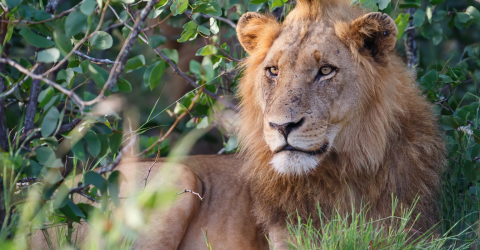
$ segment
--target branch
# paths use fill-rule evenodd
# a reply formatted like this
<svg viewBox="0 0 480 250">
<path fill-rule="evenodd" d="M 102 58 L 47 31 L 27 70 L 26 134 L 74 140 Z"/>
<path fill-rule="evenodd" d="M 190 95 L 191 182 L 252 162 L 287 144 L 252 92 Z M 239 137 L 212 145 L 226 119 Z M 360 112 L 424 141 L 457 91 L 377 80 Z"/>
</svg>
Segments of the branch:
<svg viewBox="0 0 480 250">
<path fill-rule="evenodd" d="M 118 14 L 114 9 L 113 7 L 109 6 L 112 11 L 117 18 L 122 24 L 128 28 L 133 31 L 133 27 L 129 26 L 126 22 L 123 21 Z M 140 36 L 137 36 L 141 38 L 140 39 L 147 44 L 148 44 L 148 42 L 144 37 Z M 144 36 L 146 36 L 145 33 Z M 143 30 L 142 33 L 143 35 Z"/>
<path fill-rule="evenodd" d="M 24 125 L 24 131 L 28 131 L 34 128 L 34 124 L 37 107 L 38 101 L 38 97 L 40 93 L 41 87 L 41 79 L 37 78 L 32 81 L 31 85 L 29 98 L 26 110 Z M 32 72 L 40 73 L 41 74 L 44 70 L 44 64 L 40 63 L 36 69 Z"/>
<path fill-rule="evenodd" d="M 409 69 L 413 69 L 418 65 L 417 44 L 415 38 L 415 32 L 414 25 L 413 16 L 415 12 L 415 8 L 409 8 L 405 11 L 410 14 L 410 20 L 408 24 L 408 26 L 405 32 L 407 36 L 405 40 L 405 47 L 407 59 L 407 65 Z"/>
<path fill-rule="evenodd" d="M 198 193 L 194 192 L 195 191 L 184 189 L 186 190 L 184 190 L 181 192 L 176 194 L 179 195 L 185 193 L 191 193 L 199 197 L 200 201 L 204 201 L 203 200 L 206 195 L 206 192 L 203 197 Z"/>
<path fill-rule="evenodd" d="M 148 15 L 153 8 L 155 4 L 159 2 L 159 0 L 150 0 L 141 12 L 139 17 L 135 23 L 132 31 L 129 35 L 124 45 L 121 50 L 119 55 L 115 61 L 120 62 L 114 65 L 108 79 L 106 82 L 105 86 L 108 86 L 111 91 L 116 84 L 120 76 L 124 72 L 126 62 L 136 40 Z"/>
<path fill-rule="evenodd" d="M 134 146 L 137 140 L 138 136 L 139 135 L 135 135 L 131 140 L 120 152 L 112 163 L 108 165 L 101 168 L 98 172 L 100 174 L 102 174 L 113 171 L 123 158 L 126 153 Z"/>
<path fill-rule="evenodd" d="M 175 73 L 183 78 L 191 85 L 195 88 L 199 88 L 201 86 L 198 84 L 183 73 L 173 62 L 158 49 L 154 49 L 155 52 L 159 55 L 161 59 L 168 63 Z M 205 89 L 202 91 L 207 95 L 214 99 L 218 100 L 220 102 L 226 107 L 238 112 L 238 109 L 234 104 L 230 103 L 216 94 L 213 93 Z"/>
<path fill-rule="evenodd" d="M 117 63 L 117 62 L 109 60 L 110 59 L 99 59 L 91 57 L 82 53 L 78 51 L 73 52 L 78 56 L 79 56 L 85 59 L 89 60 L 93 63 L 101 65 L 102 64 L 113 64 Z"/>
</svg>

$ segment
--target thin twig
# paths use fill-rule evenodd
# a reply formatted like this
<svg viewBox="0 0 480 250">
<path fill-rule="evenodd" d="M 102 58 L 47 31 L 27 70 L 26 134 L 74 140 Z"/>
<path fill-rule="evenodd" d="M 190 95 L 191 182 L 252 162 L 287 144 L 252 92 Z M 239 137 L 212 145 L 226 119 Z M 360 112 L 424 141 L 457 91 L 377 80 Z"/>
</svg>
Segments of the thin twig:
<svg viewBox="0 0 480 250">
<path fill-rule="evenodd" d="M 101 65 L 102 64 L 113 64 L 117 63 L 117 62 L 109 60 L 110 59 L 99 59 L 91 57 L 78 51 L 73 52 L 78 56 L 79 56 L 92 62 L 93 63 Z"/>
<path fill-rule="evenodd" d="M 191 193 L 199 197 L 200 201 L 203 201 L 205 196 L 206 196 L 207 193 L 205 193 L 203 197 L 198 193 L 194 192 L 195 191 L 184 189 L 186 190 L 184 190 L 181 192 L 176 194 L 179 195 L 185 193 Z"/>
<path fill-rule="evenodd" d="M 123 21 L 114 9 L 113 7 L 109 6 L 112 11 L 119 21 L 125 26 L 131 30 L 133 30 L 133 27 L 129 26 L 127 23 Z M 148 44 L 148 40 L 147 40 L 143 37 L 139 35 L 138 37 L 144 42 L 147 44 Z M 133 17 L 132 18 L 133 20 Z"/>
<path fill-rule="evenodd" d="M 36 132 L 36 129 L 31 129 L 33 130 L 26 131 L 20 136 L 19 140 L 18 145 L 21 145 L 26 139 L 27 141 L 25 142 L 31 141 L 29 140 L 37 139 L 42 137 L 41 132 Z M 74 129 L 81 121 L 81 119 L 75 119 L 70 122 L 61 126 L 55 134 L 56 135 L 65 133 L 70 131 Z"/>
<path fill-rule="evenodd" d="M 79 192 L 78 193 L 78 194 L 88 199 L 89 200 L 94 202 L 98 202 L 99 201 L 94 198 L 89 196 L 82 191 L 81 191 Z"/>
<path fill-rule="evenodd" d="M 146 176 L 144 180 L 145 180 L 144 189 L 146 188 L 148 178 L 150 174 L 151 170 L 153 167 L 157 162 L 160 155 L 160 148 L 159 148 L 154 162 L 149 169 Z"/>
</svg>

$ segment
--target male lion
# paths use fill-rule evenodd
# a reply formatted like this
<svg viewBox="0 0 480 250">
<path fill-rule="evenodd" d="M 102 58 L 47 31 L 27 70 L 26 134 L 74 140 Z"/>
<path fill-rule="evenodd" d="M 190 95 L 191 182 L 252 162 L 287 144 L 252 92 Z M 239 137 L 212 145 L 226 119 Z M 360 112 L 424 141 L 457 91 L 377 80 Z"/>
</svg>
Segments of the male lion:
<svg viewBox="0 0 480 250">
<path fill-rule="evenodd" d="M 207 232 L 208 240 L 214 249 L 268 249 L 267 241 L 261 232 L 265 232 L 276 249 L 285 249 L 286 221 L 288 213 L 298 213 L 304 221 L 312 214 L 318 214 L 317 203 L 326 214 L 336 208 L 342 213 L 350 211 L 352 205 L 369 204 L 368 218 L 376 219 L 391 216 L 391 194 L 397 197 L 400 203 L 408 207 L 419 196 L 414 215 L 422 213 L 414 226 L 416 231 L 425 232 L 437 222 L 437 196 L 441 183 L 440 173 L 445 161 L 445 148 L 429 103 L 420 94 L 413 77 L 400 58 L 393 53 L 397 35 L 396 25 L 389 16 L 379 13 L 366 13 L 358 7 L 351 7 L 348 1 L 298 0 L 296 6 L 281 24 L 271 17 L 255 13 L 245 13 L 239 21 L 237 31 L 240 42 L 249 55 L 244 64 L 245 72 L 239 87 L 239 95 L 241 104 L 239 136 L 243 152 L 239 155 L 207 156 L 194 156 L 185 158 L 183 163 L 168 167 L 159 162 L 153 167 L 151 175 L 171 168 L 180 178 L 172 185 L 179 190 L 190 189 L 205 197 L 202 203 L 196 195 L 188 193 L 180 195 L 172 206 L 152 217 L 152 225 L 147 234 L 136 242 L 137 249 L 202 249 L 206 247 L 202 230 Z M 144 175 L 133 175 L 134 170 L 145 174 L 153 162 L 149 161 L 125 163 L 120 166 L 129 183 L 143 189 Z M 171 175 L 161 174 L 149 180 L 149 185 L 165 186 Z M 127 195 L 136 191 L 123 185 L 120 195 Z M 315 225 L 319 224 L 319 216 L 312 216 Z"/>
</svg>

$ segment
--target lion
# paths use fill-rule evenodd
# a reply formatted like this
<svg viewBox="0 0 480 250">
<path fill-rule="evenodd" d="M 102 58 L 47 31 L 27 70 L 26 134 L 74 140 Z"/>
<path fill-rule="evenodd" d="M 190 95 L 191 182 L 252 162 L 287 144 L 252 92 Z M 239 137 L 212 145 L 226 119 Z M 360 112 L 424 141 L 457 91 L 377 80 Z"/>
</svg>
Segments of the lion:
<svg viewBox="0 0 480 250">
<path fill-rule="evenodd" d="M 419 196 L 413 216 L 420 215 L 414 225 L 415 231 L 426 232 L 438 222 L 438 197 L 441 184 L 441 172 L 445 163 L 445 146 L 432 111 L 432 106 L 421 94 L 412 73 L 394 52 L 398 32 L 395 23 L 388 15 L 380 13 L 367 13 L 359 7 L 352 7 L 349 0 L 334 1 L 322 0 L 298 0 L 296 6 L 287 16 L 283 23 L 279 23 L 272 16 L 249 12 L 240 17 L 237 29 L 238 39 L 248 55 L 242 66 L 245 70 L 238 89 L 240 104 L 238 135 L 241 147 L 240 155 L 195 156 L 185 157 L 181 163 L 166 166 L 162 160 L 154 164 L 149 185 L 163 189 L 173 173 L 180 177 L 170 184 L 179 191 L 187 189 L 199 194 L 187 193 L 179 195 L 171 206 L 152 216 L 150 229 L 135 244 L 135 249 L 202 249 L 206 247 L 203 232 L 208 232 L 208 240 L 213 249 L 269 249 L 269 243 L 276 249 L 287 249 L 286 220 L 289 214 L 296 213 L 305 221 L 312 214 L 318 214 L 318 205 L 326 215 L 334 209 L 344 214 L 367 203 L 370 208 L 367 215 L 369 219 L 387 218 L 392 214 L 392 194 L 404 207 L 410 207 Z M 154 160 L 124 162 L 119 168 L 126 177 L 126 182 L 143 189 L 144 177 L 133 172 L 146 173 Z M 122 184 L 121 195 L 127 195 L 135 190 Z M 320 224 L 318 216 L 311 216 L 316 227 Z"/>
</svg>

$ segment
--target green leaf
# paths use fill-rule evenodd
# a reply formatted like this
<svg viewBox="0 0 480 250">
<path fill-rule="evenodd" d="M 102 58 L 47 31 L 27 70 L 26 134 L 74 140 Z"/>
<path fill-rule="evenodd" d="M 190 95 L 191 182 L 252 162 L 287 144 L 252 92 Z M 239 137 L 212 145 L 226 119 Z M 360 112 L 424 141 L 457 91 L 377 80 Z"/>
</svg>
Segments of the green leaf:
<svg viewBox="0 0 480 250">
<path fill-rule="evenodd" d="M 99 154 L 101 150 L 101 145 L 100 141 L 95 133 L 91 130 L 85 134 L 84 138 L 87 144 L 87 147 L 90 153 L 93 157 L 97 157 Z"/>
<path fill-rule="evenodd" d="M 446 83 L 450 83 L 454 81 L 451 77 L 443 74 L 440 74 L 439 77 L 443 79 L 442 80 Z"/>
<path fill-rule="evenodd" d="M 274 11 L 272 10 L 275 9 L 275 8 L 283 6 L 287 1 L 281 0 L 268 0 L 269 5 L 270 9 L 270 11 Z"/>
<path fill-rule="evenodd" d="M 109 138 L 110 146 L 110 150 L 111 148 L 112 153 L 116 154 L 119 150 L 122 142 L 123 136 L 121 133 L 117 132 L 113 132 Z"/>
<path fill-rule="evenodd" d="M 97 4 L 95 0 L 85 0 L 85 2 L 80 6 L 80 10 L 84 15 L 88 16 L 92 14 Z"/>
<path fill-rule="evenodd" d="M 81 140 L 79 140 L 72 148 L 71 150 L 75 157 L 77 157 L 80 161 L 85 162 L 86 158 L 86 157 L 83 145 Z"/>
<path fill-rule="evenodd" d="M 42 137 L 47 137 L 51 135 L 55 130 L 57 126 L 60 114 L 58 110 L 54 107 L 52 107 L 45 116 L 42 122 L 41 131 Z"/>
<path fill-rule="evenodd" d="M 69 205 L 66 205 L 59 209 L 67 218 L 75 222 L 80 223 L 80 220 L 73 210 L 68 202 L 66 203 Z M 73 204 L 73 205 L 77 206 L 74 204 Z"/>
<path fill-rule="evenodd" d="M 6 3 L 8 8 L 11 10 L 19 5 L 21 5 L 19 4 L 23 1 L 21 0 L 5 0 Z"/>
<path fill-rule="evenodd" d="M 172 10 L 173 16 L 180 14 L 181 14 L 187 10 L 188 6 L 188 0 L 175 0 L 172 4 L 170 8 L 171 12 Z"/>
<path fill-rule="evenodd" d="M 87 19 L 88 17 L 78 10 L 76 10 L 68 15 L 65 22 L 65 30 L 67 37 L 70 37 L 75 35 L 81 32 L 83 28 L 87 23 Z"/>
<path fill-rule="evenodd" d="M 474 139 L 475 143 L 480 144 L 480 130 L 476 129 L 472 129 Z"/>
<path fill-rule="evenodd" d="M 480 24 L 480 11 L 473 6 L 469 6 L 466 10 L 465 13 L 468 14 L 473 21 L 474 22 L 478 24 Z"/>
<path fill-rule="evenodd" d="M 178 63 L 179 58 L 179 54 L 177 50 L 175 49 L 163 49 L 160 51 L 176 64 Z"/>
<path fill-rule="evenodd" d="M 431 86 L 435 85 L 438 80 L 437 70 L 430 70 L 426 75 L 420 78 L 420 82 L 422 82 L 426 83 L 430 86 Z"/>
<path fill-rule="evenodd" d="M 38 52 L 37 57 L 37 61 L 47 63 L 57 62 L 60 56 L 60 51 L 56 48 L 50 48 Z"/>
<path fill-rule="evenodd" d="M 212 4 L 208 3 L 203 3 L 198 6 L 194 8 L 193 13 L 200 13 L 198 12 L 209 15 L 212 14 L 218 13 L 214 6 Z"/>
<path fill-rule="evenodd" d="M 108 49 L 112 47 L 113 43 L 113 39 L 112 39 L 111 35 L 106 32 L 102 31 L 98 31 L 90 40 L 90 44 L 95 48 L 102 50 Z"/>
<path fill-rule="evenodd" d="M 92 63 L 91 63 L 89 64 L 88 65 L 88 70 L 91 76 L 98 87 L 102 88 L 105 84 L 109 76 L 108 72 L 104 70 L 104 69 L 97 65 Z"/>
<path fill-rule="evenodd" d="M 27 28 L 22 28 L 19 33 L 21 35 L 22 35 L 27 42 L 32 45 L 39 48 L 51 47 L 52 46 L 56 44 L 52 41 L 42 36 L 36 34 L 29 29 Z"/>
<path fill-rule="evenodd" d="M 425 20 L 425 12 L 423 10 L 419 9 L 417 9 L 414 15 L 413 19 L 414 23 L 417 28 L 422 26 L 424 24 Z"/>
<path fill-rule="evenodd" d="M 40 147 L 35 150 L 36 156 L 36 158 L 41 165 L 45 165 L 46 162 L 50 161 L 50 158 L 56 158 L 54 151 L 51 148 L 47 147 Z"/>
<path fill-rule="evenodd" d="M 368 10 L 372 12 L 377 12 L 378 10 L 378 8 L 375 0 L 360 0 L 359 2 L 362 9 L 364 9 Z"/>
<path fill-rule="evenodd" d="M 183 26 L 183 30 L 181 34 L 181 37 L 176 41 L 182 43 L 190 40 L 195 38 L 197 34 L 197 26 L 194 21 L 189 21 Z"/>
<path fill-rule="evenodd" d="M 433 36 L 432 39 L 433 45 L 435 46 L 437 45 L 442 41 L 443 37 L 441 34 L 437 34 Z"/>
<path fill-rule="evenodd" d="M 399 14 L 397 18 L 396 17 L 395 22 L 397 25 L 398 32 L 397 39 L 400 39 L 402 36 L 408 24 L 409 18 L 410 18 L 410 14 L 408 13 L 406 14 Z"/>
<path fill-rule="evenodd" d="M 465 23 L 469 21 L 471 17 L 470 16 L 470 15 L 466 13 L 458 12 L 457 15 L 458 20 L 462 23 Z"/>
<path fill-rule="evenodd" d="M 225 151 L 228 153 L 234 153 L 238 146 L 237 139 L 237 138 L 238 137 L 234 136 L 230 138 L 229 139 L 225 146 Z"/>
<path fill-rule="evenodd" d="M 215 47 L 214 45 L 208 45 L 206 46 L 205 46 L 201 48 L 197 51 L 195 55 L 198 56 L 207 56 L 213 53 L 214 53 Z"/>
<path fill-rule="evenodd" d="M 198 25 L 197 31 L 203 34 L 208 36 L 210 35 L 210 31 L 207 27 L 200 25 L 199 27 Z"/>
<path fill-rule="evenodd" d="M 117 81 L 118 89 L 123 92 L 130 93 L 132 91 L 132 87 L 130 83 L 130 81 L 129 83 L 126 79 L 122 78 L 119 78 L 118 83 Z"/>
<path fill-rule="evenodd" d="M 215 18 L 211 17 L 213 18 L 210 18 L 209 22 L 210 26 L 210 30 L 213 34 L 217 34 L 219 31 L 219 27 L 217 22 Z"/>
<path fill-rule="evenodd" d="M 108 179 L 108 190 L 112 201 L 115 206 L 119 206 L 120 204 L 120 200 L 118 196 L 119 195 L 120 185 L 120 180 L 123 179 L 124 179 L 120 171 L 115 171 L 111 173 Z"/>
<path fill-rule="evenodd" d="M 456 68 L 451 68 L 448 66 L 447 65 L 447 70 L 446 75 L 450 76 L 453 79 L 457 81 L 462 81 L 466 80 L 466 77 L 462 69 L 460 68 L 454 67 Z"/>
<path fill-rule="evenodd" d="M 167 41 L 166 37 L 159 35 L 157 36 L 153 36 L 148 39 L 149 45 L 153 50 L 155 48 L 166 43 Z"/>
<path fill-rule="evenodd" d="M 53 33 L 53 36 L 55 43 L 65 57 L 73 48 L 71 41 L 65 34 L 65 31 L 64 24 L 63 20 L 58 20 L 55 24 L 55 29 Z"/>
<path fill-rule="evenodd" d="M 140 54 L 141 55 L 138 55 L 129 59 L 128 60 L 126 63 L 125 70 L 126 72 L 129 71 L 137 69 L 145 65 L 145 59 L 144 55 Z"/>
<path fill-rule="evenodd" d="M 103 195 L 107 189 L 107 181 L 104 179 L 105 178 L 96 172 L 92 171 L 89 171 L 85 174 L 84 179 L 84 183 L 85 185 L 89 185 L 91 184 L 99 189 L 102 194 Z"/>
<path fill-rule="evenodd" d="M 381 10 L 383 10 L 387 8 L 389 3 L 392 1 L 390 0 L 376 0 L 376 3 L 378 3 L 380 11 Z"/>
<path fill-rule="evenodd" d="M 61 184 L 58 188 L 58 190 L 55 196 L 55 198 L 53 202 L 53 207 L 59 209 L 57 208 L 61 208 L 67 204 L 68 197 L 69 193 L 69 189 L 68 188 L 65 184 Z"/>
<path fill-rule="evenodd" d="M 269 0 L 253 0 L 249 2 L 251 3 L 249 4 L 255 4 L 255 5 L 267 2 Z"/>
<path fill-rule="evenodd" d="M 430 4 L 435 5 L 437 5 L 442 3 L 446 0 L 430 0 Z"/>
<path fill-rule="evenodd" d="M 189 64 L 190 68 L 190 72 L 191 72 L 198 76 L 201 76 L 202 74 L 201 64 L 198 62 L 194 60 L 191 60 Z"/>
<path fill-rule="evenodd" d="M 38 107 L 43 107 L 51 100 L 54 95 L 54 90 L 51 86 L 40 93 L 38 99 Z"/>
<path fill-rule="evenodd" d="M 150 87 L 151 90 L 158 85 L 163 75 L 165 70 L 165 66 L 166 66 L 164 61 L 159 61 L 147 68 L 147 69 L 144 74 L 144 84 Z"/>
</svg>

